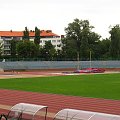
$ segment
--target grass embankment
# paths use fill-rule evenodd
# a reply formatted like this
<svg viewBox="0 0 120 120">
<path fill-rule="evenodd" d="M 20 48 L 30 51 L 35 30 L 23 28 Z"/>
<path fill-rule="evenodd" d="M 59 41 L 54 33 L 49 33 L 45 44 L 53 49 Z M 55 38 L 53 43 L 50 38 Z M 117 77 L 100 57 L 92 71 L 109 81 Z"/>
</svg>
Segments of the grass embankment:
<svg viewBox="0 0 120 120">
<path fill-rule="evenodd" d="M 27 91 L 38 92 L 45 93 L 49 93 L 60 94 L 78 96 L 90 97 L 99 98 L 116 99 L 120 100 L 120 74 L 97 74 L 95 75 L 84 75 L 66 76 L 62 76 L 48 77 L 30 78 L 20 78 L 8 79 L 0 80 L 0 88 L 3 89 L 9 89 Z"/>
</svg>

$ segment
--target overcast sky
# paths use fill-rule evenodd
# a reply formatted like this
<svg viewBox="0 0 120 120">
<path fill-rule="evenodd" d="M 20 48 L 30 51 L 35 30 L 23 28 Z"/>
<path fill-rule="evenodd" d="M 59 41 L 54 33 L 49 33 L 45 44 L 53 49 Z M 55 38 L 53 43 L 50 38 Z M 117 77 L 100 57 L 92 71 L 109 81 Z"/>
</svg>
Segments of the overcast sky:
<svg viewBox="0 0 120 120">
<path fill-rule="evenodd" d="M 112 26 L 116 24 L 120 24 L 120 0 L 0 0 L 0 31 L 5 30 L 24 30 L 25 26 L 27 26 L 29 30 L 36 28 L 34 27 L 36 26 L 42 30 L 45 29 L 50 29 L 55 33 L 59 35 L 64 34 L 65 34 L 64 29 L 64 28 L 68 26 L 68 23 L 72 22 L 76 18 L 84 20 L 89 20 L 90 24 L 94 26 L 95 28 L 94 30 L 104 38 L 109 37 L 109 35 L 108 31 L 110 30 L 109 28 L 110 24 Z"/>
</svg>

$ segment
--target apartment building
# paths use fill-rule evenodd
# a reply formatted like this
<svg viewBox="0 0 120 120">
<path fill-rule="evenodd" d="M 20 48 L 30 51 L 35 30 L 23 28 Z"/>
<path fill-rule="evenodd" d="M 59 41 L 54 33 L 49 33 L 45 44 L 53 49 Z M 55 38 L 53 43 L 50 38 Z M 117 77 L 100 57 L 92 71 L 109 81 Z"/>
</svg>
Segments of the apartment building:
<svg viewBox="0 0 120 120">
<path fill-rule="evenodd" d="M 17 41 L 22 40 L 23 35 L 23 31 L 14 31 L 10 30 L 12 31 L 0 31 L 0 43 L 2 46 L 2 54 L 4 55 L 8 55 L 12 54 L 10 52 L 11 46 L 10 41 L 14 39 L 15 40 Z M 54 46 L 56 50 L 60 50 L 61 48 L 61 36 L 58 35 L 52 32 L 52 30 L 41 30 L 40 33 L 41 38 L 40 41 L 40 45 L 43 46 L 45 45 L 45 41 L 51 41 L 52 45 Z M 29 33 L 30 41 L 34 41 L 35 36 L 35 32 L 34 31 L 30 31 Z"/>
</svg>

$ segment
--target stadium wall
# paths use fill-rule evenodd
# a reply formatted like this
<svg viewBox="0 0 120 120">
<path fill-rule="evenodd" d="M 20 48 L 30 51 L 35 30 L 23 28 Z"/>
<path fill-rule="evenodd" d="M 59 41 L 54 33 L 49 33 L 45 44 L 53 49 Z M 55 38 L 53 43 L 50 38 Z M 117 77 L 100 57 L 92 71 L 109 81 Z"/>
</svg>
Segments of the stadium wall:
<svg viewBox="0 0 120 120">
<path fill-rule="evenodd" d="M 78 64 L 80 68 L 89 68 L 90 66 L 94 68 L 120 68 L 120 61 L 90 61 L 92 62 L 88 61 L 78 61 L 80 62 L 76 61 L 19 61 L 9 62 L 5 61 L 7 62 L 0 62 L 0 68 L 1 72 L 3 69 L 3 71 L 8 70 L 34 70 L 49 69 L 63 69 L 67 68 L 65 69 L 71 68 L 76 69 L 78 68 Z"/>
</svg>

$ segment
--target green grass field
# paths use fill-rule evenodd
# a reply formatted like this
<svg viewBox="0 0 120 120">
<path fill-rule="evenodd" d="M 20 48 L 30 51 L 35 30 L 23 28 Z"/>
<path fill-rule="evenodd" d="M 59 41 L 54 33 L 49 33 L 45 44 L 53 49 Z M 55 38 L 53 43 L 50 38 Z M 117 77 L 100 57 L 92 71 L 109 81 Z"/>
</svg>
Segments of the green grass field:
<svg viewBox="0 0 120 120">
<path fill-rule="evenodd" d="M 3 89 L 10 89 L 26 91 L 38 92 L 45 93 L 49 93 L 60 94 L 78 96 L 90 97 L 99 98 L 116 99 L 120 100 L 120 74 L 97 74 L 95 75 L 83 75 L 65 76 L 46 77 L 32 78 L 22 78 L 10 79 L 6 79 L 0 80 L 0 88 Z"/>
</svg>

